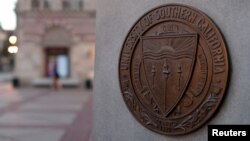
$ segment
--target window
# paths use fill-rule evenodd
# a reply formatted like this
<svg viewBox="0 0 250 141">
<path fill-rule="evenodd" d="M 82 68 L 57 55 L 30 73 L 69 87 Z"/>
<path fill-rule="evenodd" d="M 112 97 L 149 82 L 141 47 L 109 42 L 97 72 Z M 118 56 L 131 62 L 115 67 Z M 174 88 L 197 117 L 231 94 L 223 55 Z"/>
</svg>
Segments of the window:
<svg viewBox="0 0 250 141">
<path fill-rule="evenodd" d="M 40 5 L 39 0 L 32 0 L 31 7 L 32 5 L 32 9 L 36 10 L 39 9 Z"/>
<path fill-rule="evenodd" d="M 45 0 L 44 3 L 44 9 L 49 9 L 50 8 L 50 4 L 48 0 Z"/>
<path fill-rule="evenodd" d="M 70 2 L 67 0 L 63 0 L 62 5 L 63 9 L 65 10 L 68 9 L 66 10 L 70 9 Z"/>
<path fill-rule="evenodd" d="M 82 10 L 83 10 L 83 1 L 81 0 L 79 0 L 79 9 Z"/>
</svg>

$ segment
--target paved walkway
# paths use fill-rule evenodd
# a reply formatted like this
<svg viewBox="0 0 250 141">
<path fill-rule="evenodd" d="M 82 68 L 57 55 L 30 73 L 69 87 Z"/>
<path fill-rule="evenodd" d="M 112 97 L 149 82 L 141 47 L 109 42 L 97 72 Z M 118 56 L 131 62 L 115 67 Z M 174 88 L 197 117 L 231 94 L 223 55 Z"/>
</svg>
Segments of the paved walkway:
<svg viewBox="0 0 250 141">
<path fill-rule="evenodd" d="M 11 87 L 11 85 L 6 85 L 0 84 L 0 141 L 89 141 L 90 135 L 91 134 L 92 120 L 91 122 L 92 116 L 91 110 L 92 104 L 92 92 L 85 91 L 82 89 L 68 89 L 57 91 L 46 89 L 33 89 L 29 88 L 16 90 Z"/>
</svg>

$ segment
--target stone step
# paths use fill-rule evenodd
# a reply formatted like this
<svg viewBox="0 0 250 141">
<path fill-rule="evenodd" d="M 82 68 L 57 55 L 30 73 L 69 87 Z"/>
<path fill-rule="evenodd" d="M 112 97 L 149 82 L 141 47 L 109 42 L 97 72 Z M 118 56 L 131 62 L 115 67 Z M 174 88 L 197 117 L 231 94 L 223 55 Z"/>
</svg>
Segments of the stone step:
<svg viewBox="0 0 250 141">
<path fill-rule="evenodd" d="M 80 80 L 72 78 L 69 78 L 65 79 L 59 79 L 59 85 L 64 86 L 76 86 L 74 87 L 80 86 L 81 83 Z M 32 81 L 32 86 L 51 86 L 53 82 L 53 79 L 49 78 L 38 78 L 40 79 L 36 79 Z"/>
</svg>

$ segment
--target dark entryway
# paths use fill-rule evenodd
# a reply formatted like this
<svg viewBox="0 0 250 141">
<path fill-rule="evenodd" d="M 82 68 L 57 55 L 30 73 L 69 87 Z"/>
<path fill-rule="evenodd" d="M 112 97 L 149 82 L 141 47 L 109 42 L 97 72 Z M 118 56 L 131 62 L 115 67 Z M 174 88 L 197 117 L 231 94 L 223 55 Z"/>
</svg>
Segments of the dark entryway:
<svg viewBox="0 0 250 141">
<path fill-rule="evenodd" d="M 46 60 L 45 63 L 45 77 L 52 77 L 53 75 L 53 67 L 56 65 L 54 65 L 57 61 L 57 67 L 58 73 L 60 78 L 65 78 L 69 77 L 70 71 L 69 51 L 68 48 L 62 48 L 64 47 L 58 48 L 58 47 L 56 48 L 46 48 L 45 51 Z"/>
</svg>

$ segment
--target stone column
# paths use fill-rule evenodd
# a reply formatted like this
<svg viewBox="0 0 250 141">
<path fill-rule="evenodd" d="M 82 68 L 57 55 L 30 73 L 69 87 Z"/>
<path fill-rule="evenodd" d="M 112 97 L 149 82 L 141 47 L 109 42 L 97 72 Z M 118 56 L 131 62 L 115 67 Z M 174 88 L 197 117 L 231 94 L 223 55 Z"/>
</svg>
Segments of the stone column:
<svg viewBox="0 0 250 141">
<path fill-rule="evenodd" d="M 94 54 L 94 50 L 95 46 L 93 42 L 89 42 L 85 41 L 87 42 L 80 42 L 72 47 L 70 52 L 71 60 L 71 76 L 76 79 L 79 79 L 81 78 L 84 79 L 80 81 L 84 81 L 87 79 L 93 79 L 93 70 Z"/>
<path fill-rule="evenodd" d="M 43 77 L 43 63 L 44 65 L 43 51 L 41 46 L 37 44 L 33 43 L 25 43 L 20 46 L 19 47 L 19 51 L 16 57 L 15 74 L 20 80 L 23 85 L 31 85 L 32 81 L 35 79 Z"/>
</svg>

